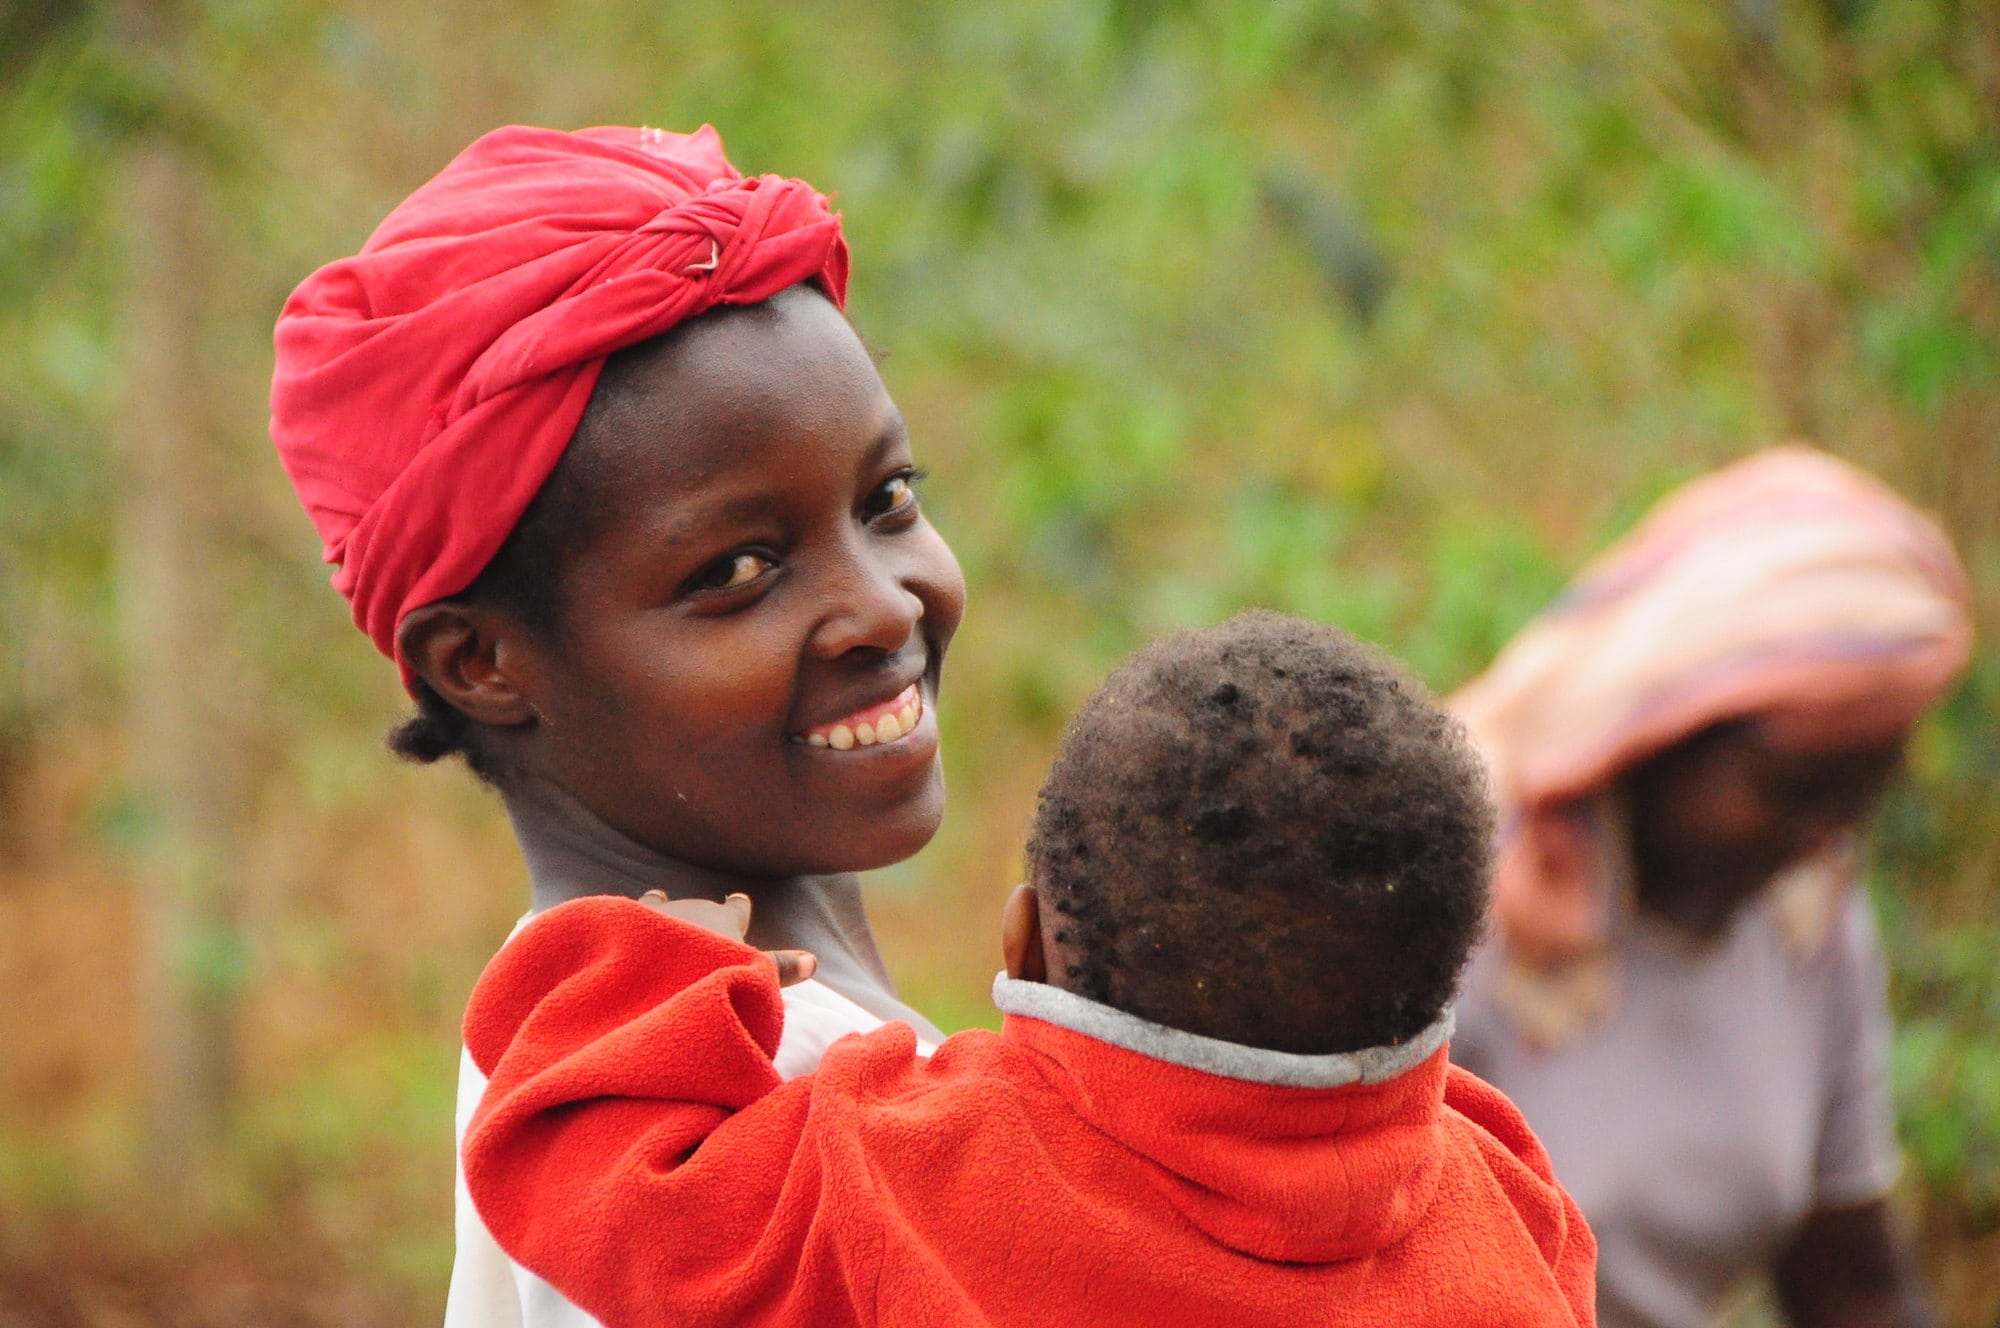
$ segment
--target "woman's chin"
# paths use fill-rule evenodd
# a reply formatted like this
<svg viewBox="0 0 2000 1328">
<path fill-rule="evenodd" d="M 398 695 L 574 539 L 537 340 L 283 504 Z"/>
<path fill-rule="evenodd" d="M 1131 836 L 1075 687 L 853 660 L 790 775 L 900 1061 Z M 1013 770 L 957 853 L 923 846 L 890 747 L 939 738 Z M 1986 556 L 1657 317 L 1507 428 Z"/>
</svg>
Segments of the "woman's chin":
<svg viewBox="0 0 2000 1328">
<path fill-rule="evenodd" d="M 944 777 L 940 771 L 924 792 L 868 819 L 865 833 L 843 839 L 839 853 L 829 855 L 837 861 L 819 872 L 873 872 L 914 858 L 938 833 L 938 826 L 944 822 Z"/>
<path fill-rule="evenodd" d="M 876 870 L 903 862 L 918 853 L 930 843 L 941 823 L 945 806 L 941 773 L 923 794 L 872 820 L 865 835 L 857 836 L 839 855 L 842 865 L 821 869 L 825 871 L 860 872 Z"/>
<path fill-rule="evenodd" d="M 940 826 L 944 809 L 942 772 L 936 772 L 926 785 L 889 806 L 858 809 L 831 826 L 803 827 L 796 824 L 777 827 L 786 838 L 775 840 L 752 835 L 737 838 L 733 843 L 751 847 L 750 854 L 726 854 L 712 865 L 735 874 L 768 879 L 847 874 L 881 869 L 907 860 L 929 844 Z"/>
</svg>

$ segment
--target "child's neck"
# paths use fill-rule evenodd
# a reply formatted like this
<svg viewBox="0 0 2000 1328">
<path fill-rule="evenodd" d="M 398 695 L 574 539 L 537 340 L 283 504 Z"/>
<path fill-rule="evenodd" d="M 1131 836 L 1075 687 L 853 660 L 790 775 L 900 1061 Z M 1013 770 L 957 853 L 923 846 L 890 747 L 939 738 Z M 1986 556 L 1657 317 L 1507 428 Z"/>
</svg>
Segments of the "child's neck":
<svg viewBox="0 0 2000 1328">
<path fill-rule="evenodd" d="M 898 999 L 881 960 L 866 913 L 858 876 L 852 873 L 784 878 L 749 877 L 691 864 L 651 849 L 610 827 L 563 790 L 537 780 L 508 788 L 501 794 L 529 872 L 532 910 L 539 913 L 572 899 L 600 894 L 636 898 L 652 889 L 664 890 L 670 898 L 696 897 L 717 900 L 739 891 L 753 898 L 754 912 L 748 943 L 763 949 L 806 949 L 818 959 L 817 979 L 882 1019 L 908 1019 L 924 1037 L 938 1038 L 937 1030 Z"/>
</svg>

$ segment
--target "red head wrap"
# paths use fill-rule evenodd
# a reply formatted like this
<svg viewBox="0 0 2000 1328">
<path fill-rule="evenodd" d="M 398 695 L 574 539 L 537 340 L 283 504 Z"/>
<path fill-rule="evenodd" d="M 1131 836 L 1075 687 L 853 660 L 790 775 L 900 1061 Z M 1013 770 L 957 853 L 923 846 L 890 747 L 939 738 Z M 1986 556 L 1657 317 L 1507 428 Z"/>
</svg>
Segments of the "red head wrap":
<svg viewBox="0 0 2000 1328">
<path fill-rule="evenodd" d="M 829 201 L 804 182 L 770 175 L 745 179 L 731 166 L 712 127 L 687 136 L 647 129 L 599 128 L 572 133 L 510 126 L 481 137 L 390 214 L 357 255 L 317 270 L 292 294 L 277 323 L 271 431 L 282 460 L 337 569 L 332 582 L 350 601 L 355 621 L 384 653 L 396 658 L 394 632 L 406 612 L 467 588 L 497 551 L 567 446 L 607 356 L 721 304 L 753 304 L 811 278 L 840 306 L 844 301 L 848 255 Z"/>
</svg>

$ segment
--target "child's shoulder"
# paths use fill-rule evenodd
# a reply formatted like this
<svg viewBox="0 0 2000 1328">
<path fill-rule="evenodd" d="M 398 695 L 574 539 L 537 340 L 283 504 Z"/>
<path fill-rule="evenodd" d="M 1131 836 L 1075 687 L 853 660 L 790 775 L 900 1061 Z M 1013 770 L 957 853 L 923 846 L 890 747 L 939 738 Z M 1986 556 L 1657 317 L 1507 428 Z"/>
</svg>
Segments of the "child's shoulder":
<svg viewBox="0 0 2000 1328">
<path fill-rule="evenodd" d="M 952 1034 L 927 1056 L 910 1025 L 899 1021 L 837 1040 L 827 1050 L 814 1076 L 819 1085 L 814 1096 L 870 1114 L 885 1129 L 911 1128 L 959 1134 L 974 1128 L 1007 1128 L 1009 1120 L 1047 1128 L 1067 1112 L 1062 1095 L 1049 1079 L 1045 1058 L 1017 1040 L 983 1028 Z"/>
<path fill-rule="evenodd" d="M 1510 1207 L 1536 1234 L 1538 1242 L 1561 1239 L 1572 1220 L 1573 1204 L 1556 1178 L 1548 1154 L 1517 1107 L 1500 1090 L 1458 1065 L 1448 1067 L 1442 1123 L 1447 1134 L 1446 1165 L 1482 1173 L 1496 1185 Z"/>
<path fill-rule="evenodd" d="M 1499 1165 L 1503 1159 L 1547 1184 L 1554 1184 L 1553 1168 L 1545 1149 L 1515 1104 L 1499 1089 L 1458 1064 L 1449 1065 L 1444 1096 L 1444 1123 L 1447 1131 L 1470 1142 L 1489 1158 L 1489 1165 Z"/>
<path fill-rule="evenodd" d="M 865 1193 L 881 1211 L 927 1213 L 939 1222 L 956 1223 L 967 1193 L 978 1193 L 977 1208 L 990 1213 L 1030 1211 L 1047 1200 L 1047 1191 L 1102 1173 L 1108 1164 L 1104 1139 L 1052 1085 L 1037 1053 L 996 1032 L 977 1028 L 948 1037 L 929 1058 L 916 1054 L 916 1037 L 907 1024 L 890 1023 L 871 1032 L 845 1037 L 830 1047 L 815 1076 L 803 1130 L 805 1146 L 826 1169 L 843 1177 L 851 1201 Z"/>
<path fill-rule="evenodd" d="M 1451 1220 L 1480 1227 L 1490 1233 L 1523 1232 L 1531 1240 L 1578 1323 L 1589 1323 L 1597 1245 L 1582 1214 L 1553 1173 L 1549 1156 L 1518 1109 L 1501 1091 L 1458 1065 L 1449 1066 L 1442 1123 L 1446 1133 L 1445 1166 L 1458 1172 L 1447 1178 L 1444 1188 L 1455 1192 Z"/>
<path fill-rule="evenodd" d="M 827 1047 L 815 1075 L 823 1088 L 835 1088 L 845 1097 L 877 1104 L 893 1104 L 929 1096 L 945 1098 L 997 1092 L 1020 1077 L 1016 1050 L 991 1030 L 975 1029 L 950 1035 L 928 1055 L 910 1023 L 892 1020 L 870 1030 L 841 1037 Z"/>
<path fill-rule="evenodd" d="M 1009 1133 L 1047 1113 L 1033 1103 L 1046 1093 L 1018 1049 L 990 1030 L 976 1029 L 949 1036 L 930 1056 L 923 1055 L 916 1034 L 908 1024 L 897 1021 L 834 1041 L 811 1076 L 810 1111 L 818 1120 L 813 1132 L 821 1138 L 845 1137 L 908 1162 L 921 1155 L 945 1162 L 973 1145 L 974 1139 Z"/>
</svg>

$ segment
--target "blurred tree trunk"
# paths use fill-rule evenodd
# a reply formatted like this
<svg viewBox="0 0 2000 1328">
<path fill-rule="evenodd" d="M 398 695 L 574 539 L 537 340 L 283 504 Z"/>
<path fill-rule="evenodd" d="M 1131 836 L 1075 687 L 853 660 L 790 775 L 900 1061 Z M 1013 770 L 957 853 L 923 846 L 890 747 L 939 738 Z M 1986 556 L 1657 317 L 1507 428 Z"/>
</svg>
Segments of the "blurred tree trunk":
<svg viewBox="0 0 2000 1328">
<path fill-rule="evenodd" d="M 123 486 L 117 529 L 117 577 L 131 766 L 145 809 L 139 916 L 141 1031 L 146 1078 L 150 1161 L 167 1176 L 185 1171 L 222 1129 L 231 1097 L 239 982 L 233 885 L 238 787 L 226 692 L 231 683 L 226 609 L 217 590 L 224 532 L 215 495 L 222 450 L 207 428 L 202 347 L 207 182 L 203 166 L 168 129 L 155 125 L 137 131 L 122 163 L 120 230 L 128 266 L 123 315 L 125 389 L 116 425 Z M 166 75 L 166 105 L 173 105 L 172 74 L 184 29 L 179 6 L 143 0 L 119 11 L 121 44 L 130 57 Z"/>
</svg>

